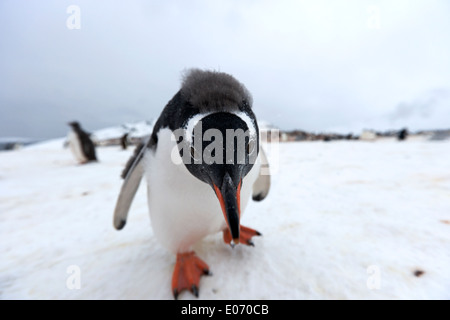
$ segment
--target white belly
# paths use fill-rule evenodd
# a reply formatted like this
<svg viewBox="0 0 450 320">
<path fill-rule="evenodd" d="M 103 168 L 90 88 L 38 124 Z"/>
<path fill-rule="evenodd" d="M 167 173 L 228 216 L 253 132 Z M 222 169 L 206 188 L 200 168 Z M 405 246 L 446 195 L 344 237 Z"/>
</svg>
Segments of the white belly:
<svg viewBox="0 0 450 320">
<path fill-rule="evenodd" d="M 68 139 L 70 148 L 76 159 L 80 162 L 86 162 L 88 158 L 84 155 L 81 144 L 76 133 L 74 131 L 70 131 L 68 135 Z"/>
<path fill-rule="evenodd" d="M 226 222 L 222 212 L 220 204 L 212 188 L 192 175 L 183 164 L 176 148 L 175 139 L 171 140 L 172 132 L 168 129 L 161 129 L 158 138 L 157 152 L 147 151 L 144 159 L 148 186 L 148 203 L 153 230 L 155 235 L 166 248 L 173 253 L 186 251 L 190 250 L 191 246 L 209 234 L 223 230 L 226 226 Z M 252 187 L 259 172 L 259 160 L 244 179 L 241 190 L 241 218 L 251 195 Z M 178 165 L 172 160 L 171 155 L 177 160 Z"/>
</svg>

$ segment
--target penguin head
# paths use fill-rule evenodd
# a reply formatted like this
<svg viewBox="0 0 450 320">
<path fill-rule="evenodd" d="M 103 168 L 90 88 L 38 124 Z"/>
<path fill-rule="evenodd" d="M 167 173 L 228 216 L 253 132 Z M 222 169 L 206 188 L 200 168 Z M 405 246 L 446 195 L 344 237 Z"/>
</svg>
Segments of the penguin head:
<svg viewBox="0 0 450 320">
<path fill-rule="evenodd" d="M 67 124 L 72 127 L 74 130 L 78 130 L 82 128 L 81 127 L 79 123 L 80 122 L 74 121 L 70 122 Z"/>
<path fill-rule="evenodd" d="M 179 151 L 185 166 L 194 177 L 210 185 L 219 202 L 234 242 L 239 244 L 240 214 L 240 193 L 244 178 L 253 167 L 259 152 L 259 134 L 256 120 L 250 109 L 245 112 L 231 112 L 221 111 L 192 117 L 186 127 L 183 147 Z"/>
</svg>

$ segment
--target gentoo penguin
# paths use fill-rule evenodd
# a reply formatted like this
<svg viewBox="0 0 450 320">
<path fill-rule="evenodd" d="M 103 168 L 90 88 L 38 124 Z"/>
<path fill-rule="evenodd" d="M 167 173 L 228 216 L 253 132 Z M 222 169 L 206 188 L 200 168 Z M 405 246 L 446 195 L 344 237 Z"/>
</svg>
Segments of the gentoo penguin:
<svg viewBox="0 0 450 320">
<path fill-rule="evenodd" d="M 122 150 L 126 150 L 128 145 L 128 139 L 129 133 L 127 132 L 128 133 L 124 133 L 122 137 L 120 138 L 120 142 L 122 149 Z"/>
<path fill-rule="evenodd" d="M 77 121 L 67 123 L 72 129 L 68 135 L 68 140 L 70 148 L 76 159 L 78 161 L 82 164 L 84 164 L 90 161 L 97 161 L 94 143 L 92 141 L 90 138 L 90 134 L 82 130 L 80 125 Z"/>
<path fill-rule="evenodd" d="M 252 110 L 252 98 L 246 88 L 232 76 L 226 73 L 193 69 L 185 73 L 181 88 L 167 104 L 154 126 L 151 136 L 136 148 L 134 154 L 128 162 L 122 174 L 124 181 L 116 205 L 113 222 L 116 229 L 121 230 L 125 225 L 129 209 L 142 177 L 145 175 L 148 187 L 148 204 L 152 227 L 155 235 L 162 245 L 177 256 L 172 278 L 172 290 L 175 300 L 181 291 L 188 290 L 198 297 L 199 280 L 202 275 L 209 274 L 209 266 L 197 256 L 191 246 L 209 234 L 223 232 L 223 241 L 232 246 L 239 244 L 253 245 L 252 237 L 261 233 L 239 223 L 251 195 L 256 202 L 264 199 L 269 192 L 270 182 L 267 159 L 259 143 L 259 132 L 256 118 Z"/>
<path fill-rule="evenodd" d="M 402 141 L 406 139 L 408 135 L 408 131 L 407 128 L 403 128 L 403 129 L 399 131 L 397 137 L 399 141 Z"/>
</svg>

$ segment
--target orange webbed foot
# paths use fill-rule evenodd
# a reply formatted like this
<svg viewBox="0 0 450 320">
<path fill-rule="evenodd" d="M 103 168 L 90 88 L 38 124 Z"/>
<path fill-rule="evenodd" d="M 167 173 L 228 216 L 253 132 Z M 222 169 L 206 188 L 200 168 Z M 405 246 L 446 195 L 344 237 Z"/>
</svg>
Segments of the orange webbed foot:
<svg viewBox="0 0 450 320">
<path fill-rule="evenodd" d="M 250 239 L 254 236 L 258 236 L 262 235 L 261 233 L 255 230 L 241 225 L 240 227 L 239 236 L 239 242 L 242 244 L 251 245 L 249 246 L 254 246 L 254 242 Z M 223 239 L 226 244 L 230 244 L 233 248 L 234 245 L 232 241 L 232 237 L 230 232 L 228 228 L 224 230 L 223 231 Z"/>
<path fill-rule="evenodd" d="M 210 275 L 209 269 L 208 265 L 197 256 L 194 251 L 189 251 L 191 252 L 178 253 L 172 279 L 172 291 L 176 300 L 179 294 L 184 290 L 188 290 L 192 292 L 198 298 L 200 276 L 205 275 Z"/>
</svg>

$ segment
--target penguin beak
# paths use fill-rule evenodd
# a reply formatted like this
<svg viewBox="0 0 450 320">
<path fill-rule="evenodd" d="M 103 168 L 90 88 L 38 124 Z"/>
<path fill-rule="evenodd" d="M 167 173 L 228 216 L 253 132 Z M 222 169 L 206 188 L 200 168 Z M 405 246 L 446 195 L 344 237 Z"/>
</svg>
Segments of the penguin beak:
<svg viewBox="0 0 450 320">
<path fill-rule="evenodd" d="M 242 178 L 239 182 L 238 186 L 235 186 L 229 174 L 227 172 L 224 177 L 223 182 L 220 188 L 217 185 L 213 183 L 213 187 L 220 204 L 234 243 L 239 245 L 240 215 L 240 192 L 241 190 Z"/>
</svg>

